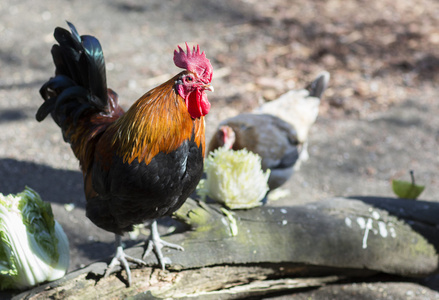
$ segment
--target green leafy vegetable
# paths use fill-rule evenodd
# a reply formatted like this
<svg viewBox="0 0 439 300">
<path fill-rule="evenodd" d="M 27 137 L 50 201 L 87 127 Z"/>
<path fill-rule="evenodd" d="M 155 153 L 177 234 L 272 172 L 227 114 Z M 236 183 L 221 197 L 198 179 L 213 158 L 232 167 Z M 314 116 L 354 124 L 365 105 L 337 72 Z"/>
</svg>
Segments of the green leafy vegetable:
<svg viewBox="0 0 439 300">
<path fill-rule="evenodd" d="M 54 218 L 50 203 L 44 202 L 36 192 L 27 187 L 24 191 L 16 195 L 4 195 L 0 193 L 0 290 L 8 288 L 24 289 L 46 281 L 56 280 L 64 276 L 69 264 L 69 247 L 68 240 L 62 228 Z"/>
<path fill-rule="evenodd" d="M 415 199 L 424 191 L 425 187 L 425 186 L 415 184 L 415 180 L 413 171 L 410 171 L 411 178 L 412 182 L 397 180 L 392 180 L 392 187 L 395 194 L 400 198 L 411 199 Z"/>
</svg>

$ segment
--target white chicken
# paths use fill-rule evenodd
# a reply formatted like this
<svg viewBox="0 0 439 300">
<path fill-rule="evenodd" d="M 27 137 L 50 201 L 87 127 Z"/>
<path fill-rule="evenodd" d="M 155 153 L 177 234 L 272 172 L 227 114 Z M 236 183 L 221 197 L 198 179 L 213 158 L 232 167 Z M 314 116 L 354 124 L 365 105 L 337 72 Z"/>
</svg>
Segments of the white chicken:
<svg viewBox="0 0 439 300">
<path fill-rule="evenodd" d="M 297 139 L 302 146 L 298 160 L 295 164 L 294 169 L 299 170 L 301 162 L 308 160 L 309 156 L 307 149 L 308 143 L 308 136 L 310 129 L 315 122 L 319 112 L 319 107 L 322 95 L 327 88 L 329 82 L 330 76 L 329 72 L 323 70 L 305 89 L 299 90 L 292 90 L 280 96 L 278 99 L 265 103 L 254 110 L 253 113 L 260 114 L 269 114 L 277 117 L 289 123 L 294 129 L 297 135 Z"/>
</svg>

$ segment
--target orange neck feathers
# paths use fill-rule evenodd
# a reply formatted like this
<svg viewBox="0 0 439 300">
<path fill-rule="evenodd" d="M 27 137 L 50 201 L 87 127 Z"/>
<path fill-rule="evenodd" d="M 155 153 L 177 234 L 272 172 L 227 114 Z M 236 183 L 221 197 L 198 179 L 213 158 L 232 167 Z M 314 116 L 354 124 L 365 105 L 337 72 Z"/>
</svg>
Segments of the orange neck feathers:
<svg viewBox="0 0 439 300">
<path fill-rule="evenodd" d="M 124 162 L 132 163 L 137 158 L 139 162 L 144 161 L 147 165 L 160 151 L 166 154 L 175 150 L 186 140 L 191 140 L 193 133 L 195 143 L 204 150 L 205 146 L 204 136 L 205 132 L 204 121 L 203 117 L 192 119 L 183 99 L 175 91 L 174 85 L 179 75 L 178 75 L 150 91 L 137 100 L 127 112 L 114 123 L 112 127 L 115 132 L 113 136 L 112 144 L 119 156 L 123 157 Z"/>
</svg>

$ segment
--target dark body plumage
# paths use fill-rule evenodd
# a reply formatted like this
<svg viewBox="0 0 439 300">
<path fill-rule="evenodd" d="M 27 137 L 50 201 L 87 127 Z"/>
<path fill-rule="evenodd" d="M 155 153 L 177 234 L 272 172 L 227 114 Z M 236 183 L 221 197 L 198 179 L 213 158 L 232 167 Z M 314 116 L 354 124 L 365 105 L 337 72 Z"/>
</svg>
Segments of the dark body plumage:
<svg viewBox="0 0 439 300">
<path fill-rule="evenodd" d="M 98 226 L 106 230 L 119 234 L 133 230 L 132 226 L 143 222 L 149 219 L 154 219 L 171 214 L 181 206 L 187 198 L 195 189 L 201 177 L 203 169 L 203 150 L 192 140 L 186 141 L 173 152 L 166 154 L 162 152 L 153 157 L 149 164 L 135 160 L 131 163 L 124 163 L 122 158 L 116 155 L 112 159 L 111 167 L 108 171 L 100 162 L 96 162 L 92 169 L 93 187 L 99 195 L 88 199 L 86 209 L 87 217 Z"/>
<path fill-rule="evenodd" d="M 106 86 L 105 64 L 102 49 L 97 39 L 91 36 L 79 36 L 74 26 L 68 23 L 72 32 L 56 27 L 54 35 L 59 44 L 52 47 L 52 54 L 56 69 L 55 76 L 43 85 L 40 92 L 45 101 L 38 110 L 36 117 L 40 122 L 50 113 L 61 129 L 66 142 L 70 143 L 73 151 L 79 160 L 83 174 L 86 198 L 86 214 L 94 224 L 106 230 L 120 235 L 133 229 L 133 225 L 171 214 L 182 205 L 195 188 L 202 175 L 204 150 L 204 117 L 192 119 L 182 98 L 177 94 L 174 84 L 190 71 L 184 71 L 142 96 L 126 113 L 118 104 L 117 94 Z"/>
</svg>

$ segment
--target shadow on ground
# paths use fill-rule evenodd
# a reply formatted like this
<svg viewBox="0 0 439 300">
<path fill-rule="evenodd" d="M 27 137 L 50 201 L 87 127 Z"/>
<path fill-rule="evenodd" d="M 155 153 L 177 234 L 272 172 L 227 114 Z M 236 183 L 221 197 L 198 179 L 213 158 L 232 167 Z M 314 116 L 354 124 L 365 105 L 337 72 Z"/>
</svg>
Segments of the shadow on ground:
<svg viewBox="0 0 439 300">
<path fill-rule="evenodd" d="M 0 161 L 0 178 L 3 178 L 0 182 L 0 191 L 4 194 L 17 193 L 23 191 L 26 186 L 30 187 L 39 193 L 43 200 L 59 204 L 74 203 L 76 207 L 85 208 L 85 199 L 83 195 L 83 189 L 82 174 L 78 171 L 58 169 L 49 166 L 26 161 L 21 161 L 13 159 L 3 158 Z"/>
</svg>

